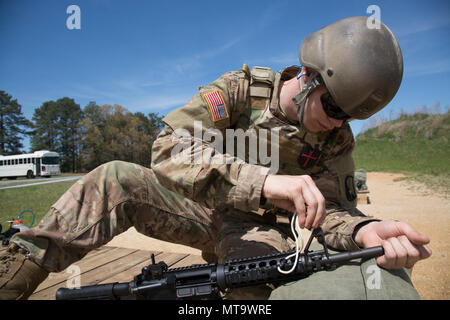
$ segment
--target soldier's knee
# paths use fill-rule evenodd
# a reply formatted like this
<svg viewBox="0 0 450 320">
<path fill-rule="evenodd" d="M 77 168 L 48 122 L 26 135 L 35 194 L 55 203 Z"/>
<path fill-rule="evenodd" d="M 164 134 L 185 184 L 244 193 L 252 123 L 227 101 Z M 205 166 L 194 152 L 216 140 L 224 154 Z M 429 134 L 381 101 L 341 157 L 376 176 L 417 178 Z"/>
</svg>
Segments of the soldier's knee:
<svg viewBox="0 0 450 320">
<path fill-rule="evenodd" d="M 98 168 L 110 172 L 119 172 L 127 169 L 132 163 L 127 162 L 119 160 L 114 160 L 105 163 L 99 166 Z"/>
<path fill-rule="evenodd" d="M 83 177 L 80 186 L 85 190 L 90 190 L 94 191 L 93 195 L 101 196 L 108 195 L 109 198 L 114 198 L 116 202 L 120 199 L 133 198 L 136 193 L 146 193 L 147 189 L 146 178 L 148 174 L 144 172 L 146 169 L 136 164 L 118 160 L 114 160 L 103 164 L 98 167 Z"/>
<path fill-rule="evenodd" d="M 141 167 L 133 163 L 117 160 L 113 160 L 102 165 L 98 168 L 100 172 L 99 174 L 105 178 L 105 179 L 120 183 L 121 184 L 125 183 L 129 183 L 130 178 L 136 178 L 141 176 Z"/>
<path fill-rule="evenodd" d="M 116 184 L 122 175 L 121 172 L 125 172 L 128 165 L 125 161 L 114 160 L 103 164 L 97 167 L 84 176 L 82 180 L 82 184 L 84 185 L 84 188 L 89 188 L 92 186 L 95 188 L 100 187 L 104 187 L 108 188 L 112 187 L 112 184 Z"/>
</svg>

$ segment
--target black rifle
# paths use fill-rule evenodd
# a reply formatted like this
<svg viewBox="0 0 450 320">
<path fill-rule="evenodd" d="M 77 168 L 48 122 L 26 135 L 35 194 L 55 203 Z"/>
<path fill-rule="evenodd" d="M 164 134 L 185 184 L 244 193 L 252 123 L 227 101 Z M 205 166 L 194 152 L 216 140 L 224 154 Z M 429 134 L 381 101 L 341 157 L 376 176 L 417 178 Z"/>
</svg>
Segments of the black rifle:
<svg viewBox="0 0 450 320">
<path fill-rule="evenodd" d="M 61 288 L 56 291 L 56 300 L 131 300 L 154 299 L 221 299 L 221 294 L 233 288 L 253 286 L 266 283 L 279 284 L 308 277 L 312 273 L 325 270 L 330 271 L 335 269 L 341 264 L 354 259 L 367 259 L 376 257 L 384 254 L 383 248 L 379 246 L 352 252 L 347 252 L 329 255 L 322 230 L 318 228 L 312 232 L 303 254 L 299 254 L 297 266 L 293 272 L 286 274 L 278 272 L 278 266 L 283 270 L 290 270 L 295 262 L 295 257 L 288 258 L 294 251 L 255 257 L 231 260 L 221 264 L 214 263 L 194 265 L 186 267 L 169 269 L 164 261 L 156 264 L 152 253 L 152 264 L 143 268 L 142 273 L 134 277 L 134 281 L 123 283 L 115 283 L 86 286 L 75 289 Z M 309 251 L 309 247 L 313 238 L 317 238 L 318 242 L 323 246 L 323 250 Z"/>
<path fill-rule="evenodd" d="M 20 230 L 12 227 L 14 219 L 12 219 L 9 221 L 9 229 L 2 233 L 1 234 L 2 228 L 1 223 L 0 226 L 0 235 L 1 245 L 4 247 L 9 245 L 9 241 L 14 234 L 20 232 Z"/>
</svg>

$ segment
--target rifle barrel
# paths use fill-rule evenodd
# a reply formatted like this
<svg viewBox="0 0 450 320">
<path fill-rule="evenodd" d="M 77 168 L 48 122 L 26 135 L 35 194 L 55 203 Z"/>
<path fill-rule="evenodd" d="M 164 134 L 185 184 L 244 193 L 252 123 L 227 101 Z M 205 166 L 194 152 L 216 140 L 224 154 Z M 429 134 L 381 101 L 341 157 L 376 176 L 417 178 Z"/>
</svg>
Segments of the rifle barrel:
<svg viewBox="0 0 450 320">
<path fill-rule="evenodd" d="M 382 246 L 375 246 L 377 247 L 372 247 L 355 251 L 349 252 L 345 252 L 332 255 L 329 256 L 329 259 L 326 260 L 330 262 L 331 263 L 338 263 L 348 261 L 355 259 L 363 258 L 366 259 L 374 258 L 380 256 L 384 254 L 384 250 Z"/>
</svg>

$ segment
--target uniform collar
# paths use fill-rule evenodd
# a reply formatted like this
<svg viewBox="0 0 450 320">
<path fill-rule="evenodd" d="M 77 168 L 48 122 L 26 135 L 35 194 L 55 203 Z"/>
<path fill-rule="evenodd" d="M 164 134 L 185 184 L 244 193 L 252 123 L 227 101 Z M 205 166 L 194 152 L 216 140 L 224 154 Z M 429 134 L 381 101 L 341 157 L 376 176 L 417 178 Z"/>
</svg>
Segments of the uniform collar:
<svg viewBox="0 0 450 320">
<path fill-rule="evenodd" d="M 282 109 L 280 105 L 279 99 L 280 89 L 280 82 L 289 80 L 296 76 L 297 72 L 300 70 L 300 66 L 289 66 L 277 73 L 275 79 L 273 88 L 272 99 L 270 105 L 270 109 L 274 116 L 278 117 L 281 120 L 288 123 L 292 125 L 298 126 L 300 122 L 296 121 L 290 120 Z"/>
<path fill-rule="evenodd" d="M 280 91 L 280 82 L 289 80 L 296 76 L 301 67 L 297 66 L 290 66 L 285 68 L 278 73 L 276 75 L 270 108 L 274 116 L 275 116 L 281 120 L 297 127 L 302 128 L 304 127 L 298 121 L 294 121 L 288 118 L 284 111 L 282 109 L 280 105 L 279 97 Z"/>
</svg>

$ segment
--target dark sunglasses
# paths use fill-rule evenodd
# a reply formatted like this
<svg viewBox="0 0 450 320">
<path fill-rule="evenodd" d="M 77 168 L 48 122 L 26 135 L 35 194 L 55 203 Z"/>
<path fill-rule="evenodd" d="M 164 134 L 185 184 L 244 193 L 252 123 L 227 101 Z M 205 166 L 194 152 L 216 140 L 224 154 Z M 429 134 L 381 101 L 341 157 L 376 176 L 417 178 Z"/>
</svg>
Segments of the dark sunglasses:
<svg viewBox="0 0 450 320">
<path fill-rule="evenodd" d="M 337 120 L 347 120 L 351 118 L 352 117 L 348 115 L 338 106 L 337 105 L 329 92 L 328 92 L 321 95 L 321 99 L 322 105 L 324 110 L 327 115 L 328 116 Z"/>
</svg>

